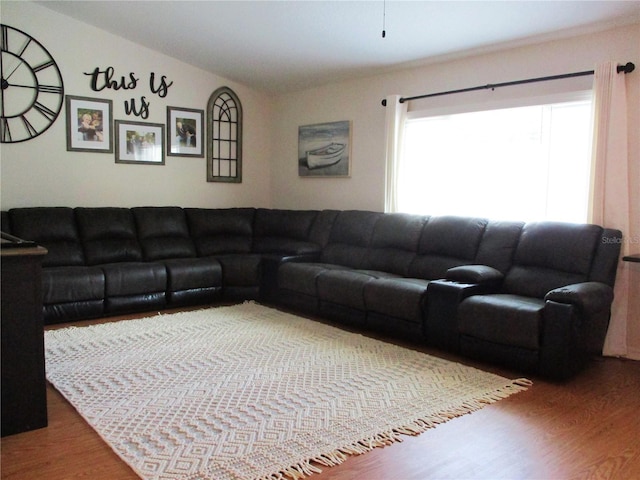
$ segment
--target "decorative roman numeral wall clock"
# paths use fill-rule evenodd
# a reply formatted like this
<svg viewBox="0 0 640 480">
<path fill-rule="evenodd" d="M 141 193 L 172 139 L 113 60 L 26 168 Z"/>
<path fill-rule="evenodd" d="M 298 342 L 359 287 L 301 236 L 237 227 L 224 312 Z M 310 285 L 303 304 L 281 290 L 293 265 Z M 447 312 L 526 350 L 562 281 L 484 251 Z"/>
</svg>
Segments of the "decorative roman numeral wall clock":
<svg viewBox="0 0 640 480">
<path fill-rule="evenodd" d="M 18 143 L 37 137 L 48 129 L 56 120 L 62 108 L 64 96 L 63 80 L 57 64 L 45 47 L 27 33 L 0 23 L 1 35 L 1 54 L 0 63 L 1 79 L 0 102 L 0 142 L 5 143 Z"/>
</svg>

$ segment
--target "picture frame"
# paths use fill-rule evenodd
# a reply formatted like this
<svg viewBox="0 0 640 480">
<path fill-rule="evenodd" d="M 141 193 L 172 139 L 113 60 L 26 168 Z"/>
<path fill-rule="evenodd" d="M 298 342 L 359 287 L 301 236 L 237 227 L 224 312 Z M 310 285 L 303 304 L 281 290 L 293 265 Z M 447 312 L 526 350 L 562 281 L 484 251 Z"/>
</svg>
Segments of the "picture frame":
<svg viewBox="0 0 640 480">
<path fill-rule="evenodd" d="M 165 163 L 164 141 L 165 135 L 165 128 L 163 124 L 140 122 L 124 120 L 115 120 L 115 163 L 131 164 L 164 165 Z"/>
<path fill-rule="evenodd" d="M 340 121 L 300 126 L 298 134 L 298 172 L 300 177 L 321 177 L 325 178 L 350 177 L 351 149 L 352 121 Z"/>
<path fill-rule="evenodd" d="M 112 128 L 113 122 L 112 116 L 113 108 L 113 100 L 66 95 L 65 99 L 67 151 L 73 151 L 103 153 L 114 153 Z"/>
<path fill-rule="evenodd" d="M 167 155 L 172 156 L 179 156 L 204 157 L 204 110 L 167 106 Z"/>
</svg>

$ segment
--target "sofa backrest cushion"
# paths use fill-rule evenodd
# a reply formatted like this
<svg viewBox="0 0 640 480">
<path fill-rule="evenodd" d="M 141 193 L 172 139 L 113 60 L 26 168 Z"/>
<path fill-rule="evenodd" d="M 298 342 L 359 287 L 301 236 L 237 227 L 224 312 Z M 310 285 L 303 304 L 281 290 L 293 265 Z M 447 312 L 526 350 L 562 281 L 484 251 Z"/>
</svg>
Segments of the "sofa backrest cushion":
<svg viewBox="0 0 640 480">
<path fill-rule="evenodd" d="M 340 212 L 337 210 L 323 210 L 318 213 L 310 230 L 309 235 L 309 240 L 314 243 L 320 245 L 322 249 L 328 244 L 331 234 L 331 230 L 337 217 Z"/>
<path fill-rule="evenodd" d="M 490 221 L 484 231 L 474 264 L 484 265 L 492 267 L 504 274 L 506 274 L 513 262 L 516 247 L 525 222 L 494 221 Z"/>
<path fill-rule="evenodd" d="M 252 250 L 257 253 L 288 253 L 292 254 L 313 253 L 319 253 L 321 248 L 308 240 L 310 231 L 318 212 L 316 211 L 265 209 L 257 209 L 255 213 L 253 232 L 253 245 Z"/>
<path fill-rule="evenodd" d="M 251 253 L 252 243 L 253 221 L 256 209 L 250 208 L 210 209 L 188 208 L 185 211 L 189 227 L 199 256 L 210 256 L 228 253 Z"/>
<path fill-rule="evenodd" d="M 325 263 L 337 264 L 355 268 L 364 268 L 368 249 L 376 222 L 385 214 L 378 212 L 347 210 L 339 213 L 334 222 L 329 240 L 321 255 L 321 261 Z"/>
<path fill-rule="evenodd" d="M 450 216 L 432 216 L 428 220 L 423 228 L 418 246 L 418 251 L 409 268 L 409 276 L 429 280 L 445 278 L 447 269 L 462 265 L 474 263 L 482 237 L 488 221 L 481 218 Z"/>
<path fill-rule="evenodd" d="M 190 235 L 184 210 L 179 207 L 137 207 L 132 209 L 134 215 L 139 241 L 142 247 L 143 255 L 146 260 L 156 260 L 172 258 L 196 257 L 196 250 Z"/>
<path fill-rule="evenodd" d="M 602 228 L 596 225 L 553 222 L 531 222 L 524 225 L 515 253 L 513 265 L 505 277 L 504 286 L 505 292 L 532 297 L 542 298 L 552 289 L 589 280 L 593 260 L 602 237 Z"/>
<path fill-rule="evenodd" d="M 44 257 L 42 265 L 46 267 L 59 266 L 79 266 L 85 264 L 83 251 L 76 225 L 74 212 L 72 208 L 64 207 L 35 207 L 33 208 L 16 208 L 9 211 L 12 234 L 22 239 L 34 241 L 47 249 L 48 253 Z"/>
<path fill-rule="evenodd" d="M 100 208 L 85 208 L 77 207 L 75 212 L 79 233 L 81 237 L 87 264 L 92 265 L 132 261 L 142 261 L 142 248 L 138 242 L 136 228 L 133 214 L 130 209 L 106 207 Z"/>
<path fill-rule="evenodd" d="M 366 269 L 388 272 L 404 276 L 408 274 L 409 265 L 416 255 L 419 240 L 424 226 L 429 217 L 400 213 L 388 213 L 378 220 L 375 226 L 367 258 Z"/>
<path fill-rule="evenodd" d="M 267 237 L 278 237 L 302 240 L 308 239 L 310 229 L 318 213 L 317 211 L 265 209 L 258 208 L 255 213 L 253 233 L 254 238 Z"/>
</svg>

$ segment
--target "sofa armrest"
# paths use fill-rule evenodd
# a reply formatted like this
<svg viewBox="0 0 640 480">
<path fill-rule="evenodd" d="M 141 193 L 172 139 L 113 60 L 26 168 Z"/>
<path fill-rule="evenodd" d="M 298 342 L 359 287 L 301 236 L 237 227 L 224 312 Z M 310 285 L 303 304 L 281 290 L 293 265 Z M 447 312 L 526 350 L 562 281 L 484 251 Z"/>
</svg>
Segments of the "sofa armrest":
<svg viewBox="0 0 640 480">
<path fill-rule="evenodd" d="M 458 267 L 450 268 L 446 273 L 446 279 L 452 281 L 463 283 L 467 283 L 485 285 L 499 284 L 505 276 L 495 268 L 483 265 L 464 265 Z"/>
<path fill-rule="evenodd" d="M 554 289 L 547 293 L 545 297 L 545 301 L 552 301 L 554 302 L 573 305 L 581 311 L 589 313 L 598 312 L 610 309 L 614 297 L 612 288 L 605 284 L 598 282 L 582 282 L 584 283 L 574 284 Z"/>
<path fill-rule="evenodd" d="M 423 320 L 423 333 L 428 344 L 440 348 L 455 352 L 459 351 L 459 337 L 457 321 L 457 312 L 460 304 L 466 297 L 489 293 L 494 290 L 493 285 L 474 283 L 462 283 L 450 280 L 434 280 L 429 282 L 427 289 L 426 311 Z"/>
<path fill-rule="evenodd" d="M 260 296 L 265 302 L 273 299 L 275 295 L 277 283 L 277 273 L 281 264 L 288 262 L 313 262 L 318 260 L 320 255 L 315 253 L 311 254 L 289 255 L 266 254 L 262 256 L 261 267 L 260 290 Z"/>
</svg>

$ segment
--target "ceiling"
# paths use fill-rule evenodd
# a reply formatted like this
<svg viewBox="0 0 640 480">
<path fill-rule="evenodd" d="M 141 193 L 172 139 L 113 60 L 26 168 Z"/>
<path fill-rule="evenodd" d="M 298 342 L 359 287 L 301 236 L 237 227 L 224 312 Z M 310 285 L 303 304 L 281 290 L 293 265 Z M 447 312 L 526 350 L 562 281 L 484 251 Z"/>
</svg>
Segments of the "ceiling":
<svg viewBox="0 0 640 480">
<path fill-rule="evenodd" d="M 48 1 L 38 2 L 44 6 L 198 67 L 264 92 L 276 94 L 300 90 L 332 82 L 426 63 L 581 33 L 587 33 L 616 25 L 640 21 L 640 1 L 432 1 L 368 0 L 356 1 L 233 1 Z"/>
</svg>

